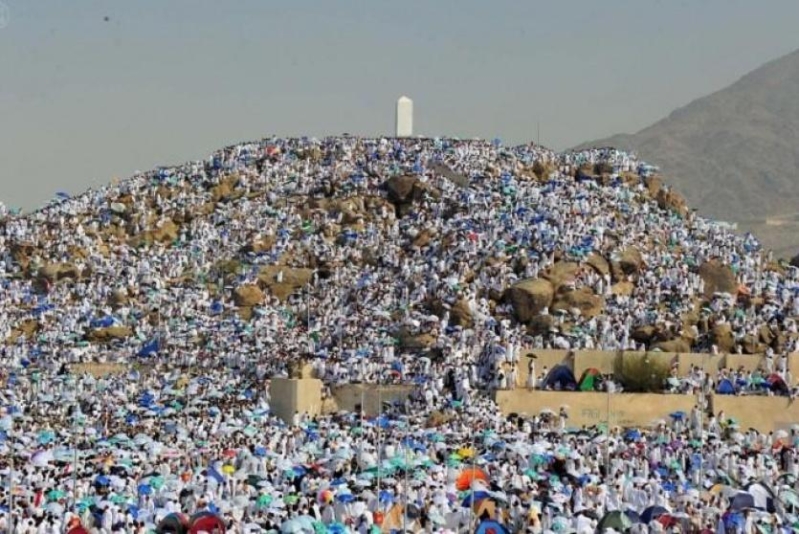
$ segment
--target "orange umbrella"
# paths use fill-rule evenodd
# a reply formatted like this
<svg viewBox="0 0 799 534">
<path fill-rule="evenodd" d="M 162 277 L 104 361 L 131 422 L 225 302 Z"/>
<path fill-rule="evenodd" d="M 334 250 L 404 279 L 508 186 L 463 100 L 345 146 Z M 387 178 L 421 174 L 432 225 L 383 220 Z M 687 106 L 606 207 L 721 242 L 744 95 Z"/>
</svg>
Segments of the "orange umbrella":
<svg viewBox="0 0 799 534">
<path fill-rule="evenodd" d="M 487 483 L 489 479 L 487 474 L 482 469 L 476 468 L 467 468 L 460 473 L 456 480 L 456 488 L 460 491 L 464 491 L 470 489 L 473 481 L 480 480 Z"/>
</svg>

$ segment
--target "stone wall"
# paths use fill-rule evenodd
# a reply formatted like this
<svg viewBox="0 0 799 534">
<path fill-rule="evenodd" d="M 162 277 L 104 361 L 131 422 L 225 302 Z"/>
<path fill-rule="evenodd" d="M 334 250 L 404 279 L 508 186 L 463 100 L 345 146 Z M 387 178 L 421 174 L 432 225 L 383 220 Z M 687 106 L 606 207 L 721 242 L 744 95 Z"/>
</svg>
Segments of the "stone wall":
<svg viewBox="0 0 799 534">
<path fill-rule="evenodd" d="M 689 412 L 696 403 L 697 397 L 690 395 L 646 394 L 613 394 L 581 392 L 530 391 L 519 389 L 511 391 L 498 391 L 495 395 L 496 401 L 503 414 L 518 413 L 532 416 L 547 408 L 557 412 L 561 406 L 568 406 L 569 426 L 574 427 L 592 426 L 610 420 L 610 426 L 635 427 L 648 427 L 660 420 L 670 421 L 669 414 L 678 411 Z M 714 413 L 724 412 L 725 417 L 735 417 L 743 430 L 754 428 L 761 432 L 769 432 L 780 429 L 789 429 L 791 425 L 799 424 L 799 401 L 792 401 L 786 397 L 714 395 L 712 399 Z"/>
<path fill-rule="evenodd" d="M 689 395 L 639 394 L 621 394 L 609 395 L 604 393 L 578 392 L 531 391 L 519 389 L 511 391 L 498 391 L 495 395 L 495 399 L 501 411 L 506 415 L 511 413 L 524 414 L 531 416 L 539 413 L 547 407 L 557 413 L 561 406 L 567 406 L 569 415 L 568 426 L 573 427 L 591 426 L 609 421 L 611 426 L 648 427 L 654 425 L 658 420 L 669 420 L 669 413 L 680 410 L 686 412 L 690 411 L 696 403 L 696 397 Z"/>
<path fill-rule="evenodd" d="M 334 388 L 332 393 L 333 401 L 325 406 L 325 412 L 343 411 L 355 411 L 358 405 L 363 404 L 366 415 L 370 417 L 378 414 L 382 403 L 389 402 L 401 401 L 407 398 L 413 390 L 413 386 L 381 386 L 369 384 L 348 384 Z"/>
<path fill-rule="evenodd" d="M 273 378 L 270 384 L 270 405 L 272 413 L 285 422 L 291 424 L 295 412 L 317 415 L 322 412 L 322 382 L 317 379 L 299 379 Z"/>
</svg>

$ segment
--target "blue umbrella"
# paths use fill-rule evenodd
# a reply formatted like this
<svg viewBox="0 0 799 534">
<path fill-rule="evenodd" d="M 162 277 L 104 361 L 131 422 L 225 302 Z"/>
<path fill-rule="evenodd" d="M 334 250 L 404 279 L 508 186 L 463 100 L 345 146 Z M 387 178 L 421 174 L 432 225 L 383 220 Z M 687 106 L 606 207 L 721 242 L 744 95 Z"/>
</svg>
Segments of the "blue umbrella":
<svg viewBox="0 0 799 534">
<path fill-rule="evenodd" d="M 753 495 L 749 493 L 745 492 L 739 492 L 730 499 L 730 509 L 733 511 L 739 511 L 748 508 L 755 508 L 755 503 Z"/>
<path fill-rule="evenodd" d="M 102 486 L 109 486 L 110 484 L 110 480 L 107 476 L 103 475 L 99 475 L 95 480 L 95 485 Z"/>
<path fill-rule="evenodd" d="M 629 429 L 624 435 L 624 440 L 635 441 L 639 439 L 640 439 L 641 435 L 640 431 L 636 429 Z"/>
<path fill-rule="evenodd" d="M 347 493 L 337 495 L 336 500 L 342 503 L 350 503 L 354 501 L 355 499 L 354 495 Z"/>
<path fill-rule="evenodd" d="M 669 513 L 667 509 L 661 506 L 651 506 L 645 509 L 644 509 L 640 516 L 641 522 L 647 524 L 656 519 L 662 515 Z"/>
<path fill-rule="evenodd" d="M 640 523 L 642 522 L 641 518 L 637 512 L 633 510 L 628 510 L 624 512 L 627 517 L 634 523 Z"/>
<path fill-rule="evenodd" d="M 307 473 L 307 469 L 303 466 L 301 465 L 297 465 L 292 468 L 293 471 L 296 476 L 302 476 L 306 474 Z"/>
<path fill-rule="evenodd" d="M 686 414 L 685 412 L 681 411 L 677 411 L 669 414 L 669 416 L 675 420 L 680 421 L 681 421 L 685 418 Z"/>
<path fill-rule="evenodd" d="M 146 484 L 142 484 L 138 486 L 138 494 L 146 496 L 147 495 L 151 495 L 152 493 L 152 488 L 150 485 Z"/>
<path fill-rule="evenodd" d="M 462 501 L 461 506 L 464 508 L 470 508 L 474 504 L 483 499 L 491 497 L 488 492 L 480 490 L 481 491 L 475 491 L 471 493 Z"/>
</svg>

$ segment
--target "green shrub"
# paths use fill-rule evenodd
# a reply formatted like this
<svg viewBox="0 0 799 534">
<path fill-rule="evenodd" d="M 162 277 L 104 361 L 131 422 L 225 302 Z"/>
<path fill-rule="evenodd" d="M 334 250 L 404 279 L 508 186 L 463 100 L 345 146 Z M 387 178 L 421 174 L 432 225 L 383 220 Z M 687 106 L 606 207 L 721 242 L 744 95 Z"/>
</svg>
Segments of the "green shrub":
<svg viewBox="0 0 799 534">
<path fill-rule="evenodd" d="M 623 385 L 625 392 L 634 392 L 643 393 L 663 391 L 665 380 L 670 376 L 670 367 L 667 362 L 651 358 L 646 354 L 642 355 L 638 353 L 626 354 L 620 351 L 614 362 L 614 378 Z"/>
</svg>

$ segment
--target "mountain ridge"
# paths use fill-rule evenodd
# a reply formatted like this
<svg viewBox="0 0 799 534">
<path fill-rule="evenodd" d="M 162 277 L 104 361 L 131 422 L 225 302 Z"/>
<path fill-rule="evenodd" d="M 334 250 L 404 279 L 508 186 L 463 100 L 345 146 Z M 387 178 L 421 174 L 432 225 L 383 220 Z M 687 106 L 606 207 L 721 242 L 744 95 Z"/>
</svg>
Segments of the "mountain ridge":
<svg viewBox="0 0 799 534">
<path fill-rule="evenodd" d="M 738 223 L 740 230 L 755 232 L 765 246 L 786 257 L 793 256 L 799 248 L 799 179 L 799 102 L 794 97 L 799 91 L 799 49 L 767 63 L 744 75 L 731 85 L 681 106 L 659 121 L 632 134 L 620 134 L 581 144 L 576 149 L 611 146 L 633 152 L 642 159 L 660 167 L 668 183 L 684 194 L 690 205 L 707 217 Z"/>
</svg>

